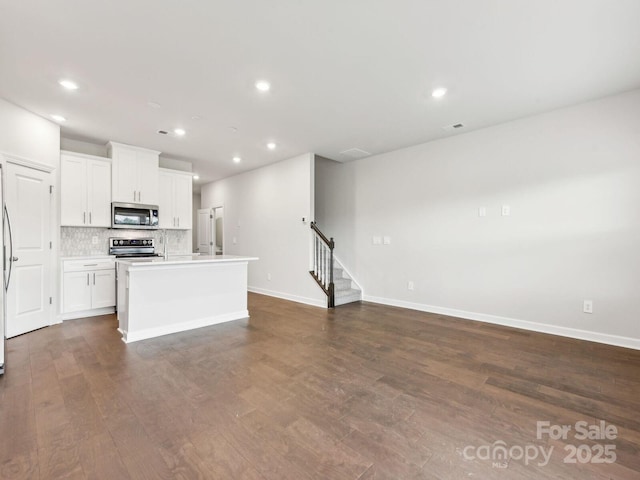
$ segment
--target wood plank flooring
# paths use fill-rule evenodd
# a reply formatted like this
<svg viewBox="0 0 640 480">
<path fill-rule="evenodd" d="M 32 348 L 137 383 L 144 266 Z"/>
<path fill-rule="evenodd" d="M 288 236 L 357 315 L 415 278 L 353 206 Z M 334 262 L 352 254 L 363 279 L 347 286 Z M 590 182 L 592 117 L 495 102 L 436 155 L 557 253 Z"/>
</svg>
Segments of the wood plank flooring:
<svg viewBox="0 0 640 480">
<path fill-rule="evenodd" d="M 116 330 L 115 315 L 70 321 L 8 340 L 7 372 L 0 380 L 0 479 L 296 479 L 443 479 L 474 478 L 527 479 L 531 478 L 640 479 L 640 352 L 374 304 L 356 303 L 329 311 L 253 294 L 249 296 L 250 319 L 125 345 Z M 572 426 L 583 420 L 593 425 L 602 420 L 617 426 L 617 439 L 577 441 L 573 427 L 567 439 L 536 438 L 536 421 Z M 569 448 L 582 445 L 578 460 L 593 459 L 600 445 L 613 444 L 617 458 L 614 463 L 563 463 Z M 481 453 L 500 440 L 516 457 L 495 464 Z M 519 458 L 517 447 L 553 449 L 549 462 Z"/>
</svg>

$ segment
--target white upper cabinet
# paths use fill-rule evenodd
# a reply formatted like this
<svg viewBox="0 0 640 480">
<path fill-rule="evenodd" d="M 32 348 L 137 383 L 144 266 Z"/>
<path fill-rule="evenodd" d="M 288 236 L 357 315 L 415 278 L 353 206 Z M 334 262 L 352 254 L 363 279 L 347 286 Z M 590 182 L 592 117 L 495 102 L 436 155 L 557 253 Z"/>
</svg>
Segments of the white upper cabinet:
<svg viewBox="0 0 640 480">
<path fill-rule="evenodd" d="M 156 205 L 160 202 L 158 193 L 159 179 L 158 173 L 160 152 L 113 142 L 108 142 L 108 149 L 109 155 L 112 160 L 112 201 L 117 202 Z"/>
<path fill-rule="evenodd" d="M 165 169 L 160 169 L 159 179 L 160 191 L 159 216 L 159 227 L 165 229 L 192 229 L 192 173 Z"/>
<path fill-rule="evenodd" d="M 107 159 L 65 151 L 61 153 L 61 226 L 109 227 L 111 224 L 110 220 L 111 196 L 111 162 Z"/>
</svg>

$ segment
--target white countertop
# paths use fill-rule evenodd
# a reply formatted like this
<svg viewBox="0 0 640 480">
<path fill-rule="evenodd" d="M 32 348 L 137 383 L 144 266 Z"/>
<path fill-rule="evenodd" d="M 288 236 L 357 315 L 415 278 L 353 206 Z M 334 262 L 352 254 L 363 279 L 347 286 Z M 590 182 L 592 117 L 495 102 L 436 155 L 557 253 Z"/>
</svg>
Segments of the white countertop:
<svg viewBox="0 0 640 480">
<path fill-rule="evenodd" d="M 185 255 L 174 255 L 181 258 L 172 258 L 171 254 L 167 260 L 161 257 L 127 258 L 117 258 L 116 262 L 126 264 L 133 267 L 138 266 L 172 265 L 191 264 L 216 263 L 223 263 L 238 262 L 258 260 L 258 257 L 251 257 L 228 255 Z"/>
<path fill-rule="evenodd" d="M 104 255 L 97 254 L 95 255 L 86 255 L 68 256 L 64 256 L 60 257 L 62 261 L 63 260 L 96 260 L 101 259 L 99 260 L 108 259 L 115 259 L 115 255 L 102 254 Z"/>
</svg>

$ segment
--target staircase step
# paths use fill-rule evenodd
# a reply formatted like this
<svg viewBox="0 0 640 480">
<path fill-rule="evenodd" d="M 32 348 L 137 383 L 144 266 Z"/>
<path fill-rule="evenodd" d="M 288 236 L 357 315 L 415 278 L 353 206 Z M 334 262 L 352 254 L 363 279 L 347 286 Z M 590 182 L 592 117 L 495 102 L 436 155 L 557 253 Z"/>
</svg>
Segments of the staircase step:
<svg viewBox="0 0 640 480">
<path fill-rule="evenodd" d="M 334 282 L 335 290 L 336 292 L 342 290 L 347 290 L 351 289 L 352 284 L 351 279 L 340 277 L 336 277 L 334 271 Z"/>
<path fill-rule="evenodd" d="M 355 289 L 351 288 L 347 290 L 335 291 L 335 305 L 338 306 L 359 301 L 361 300 L 362 291 Z"/>
</svg>

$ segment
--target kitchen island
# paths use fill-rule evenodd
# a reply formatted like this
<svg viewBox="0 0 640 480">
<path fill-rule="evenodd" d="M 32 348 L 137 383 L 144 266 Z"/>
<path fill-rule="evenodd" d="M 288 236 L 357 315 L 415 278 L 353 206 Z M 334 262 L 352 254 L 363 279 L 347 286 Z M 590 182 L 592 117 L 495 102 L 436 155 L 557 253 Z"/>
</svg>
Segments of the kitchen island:
<svg viewBox="0 0 640 480">
<path fill-rule="evenodd" d="M 203 255 L 182 255 L 178 257 L 165 259 L 161 257 L 117 259 L 117 304 L 119 327 L 124 342 L 128 343 L 248 317 L 247 302 L 247 276 L 248 262 L 258 258 L 224 255 L 213 256 Z"/>
</svg>

